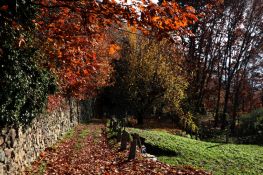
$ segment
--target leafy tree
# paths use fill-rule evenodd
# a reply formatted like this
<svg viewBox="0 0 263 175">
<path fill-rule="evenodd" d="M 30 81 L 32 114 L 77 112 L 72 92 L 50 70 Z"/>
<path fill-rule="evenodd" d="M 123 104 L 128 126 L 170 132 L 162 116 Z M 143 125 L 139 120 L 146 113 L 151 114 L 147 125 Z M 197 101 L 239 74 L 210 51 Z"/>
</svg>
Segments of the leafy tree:
<svg viewBox="0 0 263 175">
<path fill-rule="evenodd" d="M 203 12 L 205 15 L 199 22 L 194 25 L 193 30 L 194 35 L 189 38 L 185 43 L 188 47 L 188 57 L 189 61 L 186 62 L 190 79 L 188 80 L 191 82 L 188 91 L 190 102 L 193 106 L 194 113 L 204 113 L 208 110 L 215 113 L 215 127 L 220 122 L 223 130 L 227 124 L 226 116 L 230 115 L 232 119 L 232 127 L 234 128 L 238 114 L 242 110 L 240 102 L 247 97 L 241 96 L 247 87 L 246 82 L 251 82 L 252 75 L 257 75 L 259 79 L 261 73 L 257 70 L 262 69 L 262 14 L 262 5 L 257 1 L 225 1 L 224 3 L 218 4 L 214 7 L 210 5 L 207 10 Z M 249 87 L 254 87 L 251 83 Z"/>
<path fill-rule="evenodd" d="M 185 31 L 187 25 L 191 24 L 197 20 L 194 10 L 191 7 L 183 8 L 178 4 L 174 2 L 163 2 L 160 6 L 149 2 L 132 2 L 132 4 L 119 3 L 106 0 L 101 2 L 85 0 L 83 1 L 51 1 L 47 0 L 33 1 L 16 0 L 18 1 L 1 1 L 0 5 L 1 41 L 1 63 L 3 68 L 1 74 L 1 89 L 5 90 L 5 94 L 1 94 L 4 100 L 1 106 L 1 117 L 3 121 L 23 121 L 28 122 L 33 118 L 34 112 L 31 110 L 22 109 L 26 112 L 21 112 L 22 108 L 28 108 L 32 107 L 38 111 L 43 107 L 46 99 L 49 86 L 48 82 L 52 82 L 50 75 L 52 73 L 56 74 L 61 95 L 68 97 L 87 98 L 94 95 L 100 87 L 108 86 L 108 81 L 111 70 L 110 63 L 119 47 L 105 35 L 105 32 L 113 23 L 122 28 L 123 22 L 136 27 L 144 34 L 152 33 L 161 38 L 169 36 L 169 32 L 176 30 L 179 31 Z M 12 119 L 6 119 L 6 111 L 12 111 L 11 106 L 15 106 L 14 112 L 9 113 Z M 14 87 L 16 89 L 8 91 L 6 86 Z M 25 113 L 30 117 L 23 119 Z M 32 103 L 38 104 L 39 106 L 30 105 Z"/>
<path fill-rule="evenodd" d="M 168 37 L 170 32 L 175 30 L 180 31 L 186 30 L 186 26 L 193 23 L 197 18 L 194 12 L 191 8 L 184 8 L 174 2 L 164 3 L 159 6 L 155 4 L 144 1 L 140 3 L 134 1 L 131 4 L 121 3 L 106 0 L 101 2 L 84 0 L 85 1 L 44 1 L 46 0 L 32 3 L 40 8 L 39 17 L 35 20 L 40 32 L 45 36 L 47 46 L 46 51 L 50 56 L 50 60 L 48 60 L 48 66 L 58 75 L 61 94 L 68 96 L 74 96 L 80 98 L 87 98 L 96 94 L 98 89 L 108 85 L 108 81 L 111 70 L 110 62 L 115 57 L 114 52 L 118 50 L 118 46 L 104 33 L 114 24 L 117 28 L 122 28 L 124 24 L 132 25 L 139 29 L 142 33 L 146 34 L 150 33 L 160 37 Z"/>
<path fill-rule="evenodd" d="M 176 45 L 164 39 L 159 41 L 134 34 L 130 34 L 122 39 L 123 47 L 120 60 L 116 61 L 114 65 L 115 69 L 115 82 L 114 86 L 107 90 L 106 93 L 112 93 L 112 96 L 107 100 L 112 102 L 110 107 L 114 106 L 115 112 L 123 114 L 127 113 L 135 115 L 138 120 L 138 124 L 143 124 L 143 120 L 144 118 L 153 114 L 161 115 L 165 114 L 170 116 L 175 115 L 179 118 L 183 127 L 192 130 L 196 129 L 190 113 L 185 112 L 182 108 L 182 101 L 185 97 L 185 90 L 188 84 L 185 77 L 185 73 L 182 68 L 183 56 L 177 49 Z"/>
</svg>

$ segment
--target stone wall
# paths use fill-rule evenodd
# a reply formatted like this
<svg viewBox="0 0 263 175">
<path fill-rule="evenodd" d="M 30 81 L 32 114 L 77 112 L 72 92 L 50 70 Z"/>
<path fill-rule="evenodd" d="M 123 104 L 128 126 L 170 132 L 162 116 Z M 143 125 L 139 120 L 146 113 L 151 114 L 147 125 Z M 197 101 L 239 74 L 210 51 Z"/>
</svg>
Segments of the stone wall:
<svg viewBox="0 0 263 175">
<path fill-rule="evenodd" d="M 33 121 L 30 126 L 24 127 L 16 127 L 16 128 L 8 126 L 4 128 L 0 128 L 0 175 L 14 175 L 19 174 L 24 171 L 26 167 L 30 167 L 30 165 L 46 147 L 53 145 L 62 135 L 77 124 L 79 120 L 79 112 L 78 105 L 72 101 L 71 104 L 64 108 L 60 108 L 53 112 L 49 113 L 42 114 L 35 119 Z"/>
</svg>

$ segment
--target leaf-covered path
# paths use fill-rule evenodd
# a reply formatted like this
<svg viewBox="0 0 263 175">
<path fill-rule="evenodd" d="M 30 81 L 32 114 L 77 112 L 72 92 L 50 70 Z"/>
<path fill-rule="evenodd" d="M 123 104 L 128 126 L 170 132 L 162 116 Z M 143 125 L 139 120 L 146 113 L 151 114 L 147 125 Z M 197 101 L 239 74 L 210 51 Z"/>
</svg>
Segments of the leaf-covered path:
<svg viewBox="0 0 263 175">
<path fill-rule="evenodd" d="M 90 124 L 88 125 L 79 125 L 73 130 L 66 134 L 62 140 L 52 147 L 47 149 L 40 155 L 39 159 L 32 164 L 32 167 L 24 174 L 28 174 L 67 175 L 113 175 L 117 174 L 122 175 L 128 175 L 167 174 L 208 174 L 200 170 L 196 170 L 189 167 L 177 168 L 158 162 L 146 159 L 139 155 L 135 160 L 127 161 L 127 157 L 128 151 L 118 152 L 116 148 L 111 148 L 109 147 L 105 136 L 102 131 L 103 125 L 101 124 Z"/>
</svg>

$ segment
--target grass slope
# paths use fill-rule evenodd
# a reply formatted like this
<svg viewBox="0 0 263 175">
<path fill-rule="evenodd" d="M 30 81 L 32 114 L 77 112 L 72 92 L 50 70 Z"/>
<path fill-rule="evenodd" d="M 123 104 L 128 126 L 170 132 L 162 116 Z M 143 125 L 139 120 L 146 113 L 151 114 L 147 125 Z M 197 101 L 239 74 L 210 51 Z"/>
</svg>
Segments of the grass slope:
<svg viewBox="0 0 263 175">
<path fill-rule="evenodd" d="M 128 132 L 137 133 L 142 137 L 146 139 L 146 143 L 156 147 L 160 150 L 160 155 L 157 155 L 159 160 L 166 163 L 174 165 L 189 165 L 197 168 L 201 168 L 211 172 L 214 174 L 248 174 L 263 175 L 263 147 L 254 145 L 246 145 L 226 144 L 222 144 L 200 141 L 170 134 L 164 131 L 142 130 L 130 128 Z M 172 151 L 177 154 L 172 156 L 166 155 L 161 155 L 161 150 L 168 151 Z"/>
</svg>

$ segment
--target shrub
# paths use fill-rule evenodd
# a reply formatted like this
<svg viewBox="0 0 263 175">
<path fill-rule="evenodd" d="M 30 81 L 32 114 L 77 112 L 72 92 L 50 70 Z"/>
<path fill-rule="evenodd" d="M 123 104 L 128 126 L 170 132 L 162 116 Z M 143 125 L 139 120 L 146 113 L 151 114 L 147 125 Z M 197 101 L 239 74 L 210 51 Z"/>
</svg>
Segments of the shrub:
<svg viewBox="0 0 263 175">
<path fill-rule="evenodd" d="M 261 108 L 243 116 L 241 116 L 240 123 L 240 125 L 238 129 L 238 135 L 241 136 L 242 142 L 254 143 L 258 143 L 263 144 L 263 108 Z"/>
</svg>

